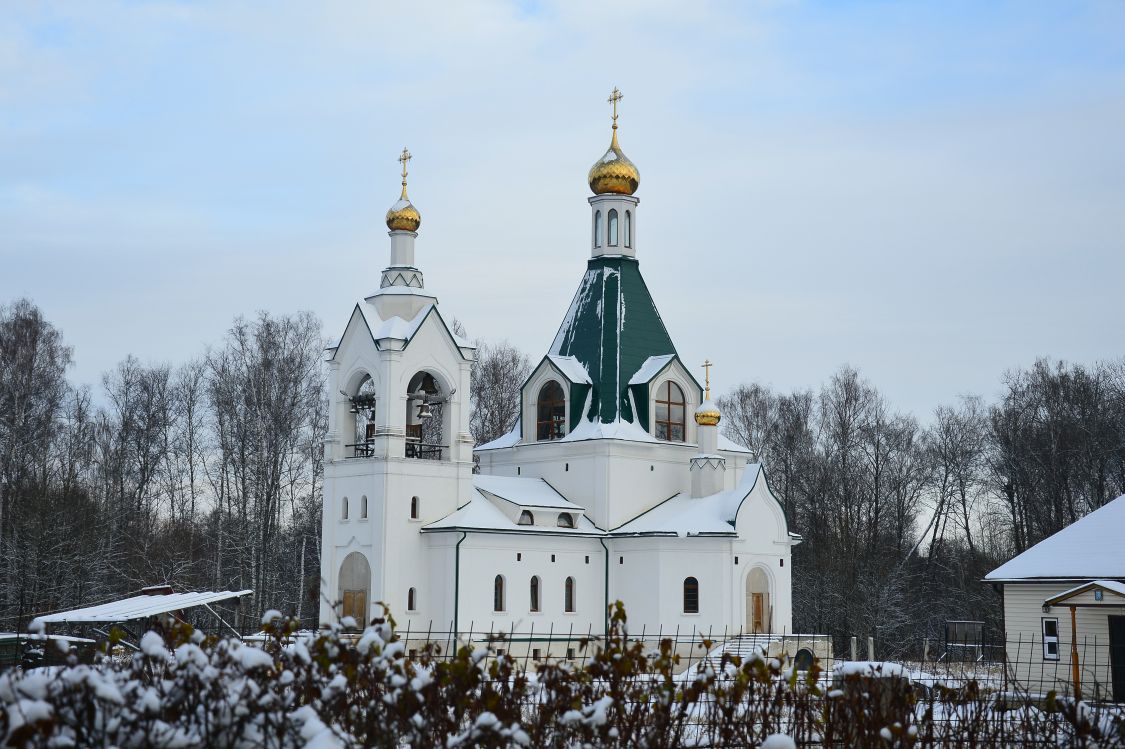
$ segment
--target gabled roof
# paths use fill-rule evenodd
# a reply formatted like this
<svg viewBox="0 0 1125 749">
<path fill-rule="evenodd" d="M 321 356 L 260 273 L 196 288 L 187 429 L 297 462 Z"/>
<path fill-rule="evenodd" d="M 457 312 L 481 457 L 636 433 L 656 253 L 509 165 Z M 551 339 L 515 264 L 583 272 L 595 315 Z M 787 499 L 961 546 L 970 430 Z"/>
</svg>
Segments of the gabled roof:
<svg viewBox="0 0 1125 749">
<path fill-rule="evenodd" d="M 1125 599 L 1125 583 L 1105 580 L 1095 580 L 1075 587 L 1044 600 L 1044 606 L 1056 605 L 1077 596 L 1094 589 L 1101 589 Z M 1125 604 L 1123 599 L 1119 604 Z"/>
<path fill-rule="evenodd" d="M 651 357 L 677 354 L 675 348 L 652 299 L 634 258 L 601 256 L 589 259 L 586 273 L 550 348 L 549 354 L 575 357 L 583 366 L 591 379 L 595 395 L 592 414 L 604 424 L 620 418 L 631 422 L 634 418 L 628 395 L 629 380 Z"/>
<path fill-rule="evenodd" d="M 327 349 L 331 354 L 327 360 L 332 360 L 345 336 L 357 319 L 362 320 L 363 324 L 377 348 L 381 348 L 378 341 L 390 339 L 403 341 L 403 349 L 407 346 L 431 314 L 435 315 L 458 349 L 463 348 L 476 349 L 475 345 L 452 332 L 442 317 L 435 304 L 427 304 L 410 321 L 396 315 L 386 320 L 381 319 L 368 304 L 359 303 L 355 307 L 344 332 L 338 341 Z"/>
<path fill-rule="evenodd" d="M 742 503 L 754 489 L 761 472 L 761 464 L 748 464 L 737 487 L 733 490 L 721 492 L 705 497 L 693 498 L 685 494 L 676 494 L 638 517 L 609 532 L 613 536 L 663 535 L 668 536 L 712 536 L 717 535 L 736 536 L 735 520 Z"/>
<path fill-rule="evenodd" d="M 522 507 L 532 507 L 560 509 L 583 512 L 584 508 L 568 500 L 546 481 L 540 478 L 508 477 L 477 474 L 472 477 L 474 487 L 498 498 Z"/>
<path fill-rule="evenodd" d="M 1040 542 L 988 574 L 984 580 L 991 582 L 1061 579 L 1082 580 L 1125 578 L 1125 495 L 1122 495 Z"/>
<path fill-rule="evenodd" d="M 632 376 L 629 381 L 628 385 L 637 385 L 646 384 L 649 382 L 674 361 L 678 359 L 677 355 L 673 354 L 663 354 L 665 355 L 650 356 Z"/>
</svg>

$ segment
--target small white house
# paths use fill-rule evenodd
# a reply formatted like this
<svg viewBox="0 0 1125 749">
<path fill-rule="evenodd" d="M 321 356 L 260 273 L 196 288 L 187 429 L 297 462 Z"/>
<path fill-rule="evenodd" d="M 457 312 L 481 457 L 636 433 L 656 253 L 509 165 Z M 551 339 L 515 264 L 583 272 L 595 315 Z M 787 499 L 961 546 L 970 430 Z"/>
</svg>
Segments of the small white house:
<svg viewBox="0 0 1125 749">
<path fill-rule="evenodd" d="M 469 433 L 469 392 L 475 348 L 451 332 L 415 261 L 415 241 L 422 218 L 406 196 L 405 150 L 402 197 L 387 214 L 392 254 L 377 290 L 355 305 L 341 340 L 328 351 L 330 419 L 325 449 L 321 620 L 347 615 L 367 621 L 379 600 L 387 603 L 400 626 L 414 631 L 512 631 L 552 639 L 604 634 L 607 605 L 618 599 L 626 605 L 631 633 L 791 633 L 791 549 L 801 538 L 789 532 L 784 514 L 751 452 L 718 434 L 721 415 L 675 349 L 641 273 L 637 257 L 637 170 L 619 149 L 615 126 L 610 148 L 590 172 L 590 257 L 573 301 L 546 353 L 522 386 L 521 416 L 508 435 L 475 449 Z M 465 284 L 485 283 L 488 265 Z M 527 283 L 543 283 L 530 262 Z"/>
<path fill-rule="evenodd" d="M 1044 693 L 1052 689 L 1092 699 L 1125 702 L 1125 494 L 1046 539 L 989 573 L 984 580 L 1002 590 L 1007 659 L 1013 677 L 1025 688 L 1034 693 Z"/>
</svg>

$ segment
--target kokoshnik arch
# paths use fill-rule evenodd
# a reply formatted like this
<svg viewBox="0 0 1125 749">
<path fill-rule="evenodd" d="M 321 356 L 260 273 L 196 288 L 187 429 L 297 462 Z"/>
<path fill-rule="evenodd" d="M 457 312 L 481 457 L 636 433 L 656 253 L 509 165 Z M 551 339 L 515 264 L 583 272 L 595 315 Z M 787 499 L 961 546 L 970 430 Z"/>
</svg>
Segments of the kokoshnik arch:
<svg viewBox="0 0 1125 749">
<path fill-rule="evenodd" d="M 452 333 L 425 283 L 414 252 L 422 217 L 407 195 L 409 151 L 402 150 L 402 195 L 385 215 L 392 248 L 377 290 L 356 304 L 341 337 L 328 351 L 332 405 L 325 449 L 321 620 L 351 616 L 361 623 L 378 613 L 376 602 L 385 601 L 400 624 L 413 630 L 479 629 L 603 633 L 608 603 L 621 599 L 629 613 L 631 629 L 736 630 L 783 633 L 791 630 L 791 549 L 801 538 L 788 530 L 783 512 L 752 452 L 719 434 L 720 413 L 710 398 L 710 363 L 703 387 L 680 359 L 639 268 L 639 171 L 619 147 L 617 106 L 622 94 L 614 89 L 611 145 L 588 172 L 591 256 L 569 309 L 545 354 L 521 388 L 520 418 L 505 437 L 474 447 L 467 427 L 474 346 Z"/>
</svg>

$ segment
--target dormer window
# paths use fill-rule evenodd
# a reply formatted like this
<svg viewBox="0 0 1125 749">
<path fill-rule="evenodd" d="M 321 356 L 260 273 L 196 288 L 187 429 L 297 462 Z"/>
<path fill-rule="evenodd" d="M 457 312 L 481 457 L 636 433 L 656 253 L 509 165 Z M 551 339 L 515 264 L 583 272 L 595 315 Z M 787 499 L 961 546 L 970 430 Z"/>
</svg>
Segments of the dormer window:
<svg viewBox="0 0 1125 749">
<path fill-rule="evenodd" d="M 574 528 L 575 524 L 573 515 L 566 513 L 560 513 L 557 520 L 557 527 L 566 528 Z"/>
<path fill-rule="evenodd" d="M 564 391 L 557 381 L 552 380 L 543 385 L 538 395 L 537 408 L 537 441 L 561 439 L 566 433 L 566 407 Z"/>
<path fill-rule="evenodd" d="M 683 391 L 677 384 L 670 380 L 663 383 L 658 387 L 655 402 L 655 436 L 661 440 L 677 442 L 685 442 L 685 399 Z"/>
<path fill-rule="evenodd" d="M 534 517 L 532 513 L 527 510 L 521 511 L 521 514 L 517 525 L 524 526 L 529 526 L 534 525 Z"/>
<path fill-rule="evenodd" d="M 608 212 L 607 225 L 607 245 L 614 246 L 618 245 L 618 213 L 616 209 L 612 209 Z"/>
</svg>

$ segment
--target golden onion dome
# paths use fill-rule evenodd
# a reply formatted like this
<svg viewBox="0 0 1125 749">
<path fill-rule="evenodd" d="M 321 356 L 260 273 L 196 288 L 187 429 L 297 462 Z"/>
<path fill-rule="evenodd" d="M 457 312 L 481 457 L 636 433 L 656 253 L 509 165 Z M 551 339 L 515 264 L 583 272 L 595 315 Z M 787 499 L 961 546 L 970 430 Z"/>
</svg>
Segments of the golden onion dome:
<svg viewBox="0 0 1125 749">
<path fill-rule="evenodd" d="M 620 148 L 617 137 L 616 124 L 614 124 L 610 147 L 606 152 L 591 168 L 588 175 L 589 185 L 594 194 L 614 194 L 633 195 L 638 188 L 640 178 L 639 171 L 633 162 L 626 157 Z"/>
<path fill-rule="evenodd" d="M 405 147 L 398 160 L 402 163 L 402 188 L 399 200 L 386 212 L 386 224 L 391 231 L 403 231 L 416 232 L 420 226 L 421 220 L 420 213 L 409 200 L 407 192 L 407 162 L 413 157 Z"/>
<path fill-rule="evenodd" d="M 721 419 L 721 413 L 713 402 L 708 397 L 695 412 L 694 417 L 697 424 L 701 426 L 717 426 Z"/>
<path fill-rule="evenodd" d="M 386 213 L 386 224 L 391 231 L 405 231 L 416 232 L 420 226 L 421 218 L 419 211 L 415 208 L 408 198 L 404 189 L 401 197 Z"/>
</svg>

